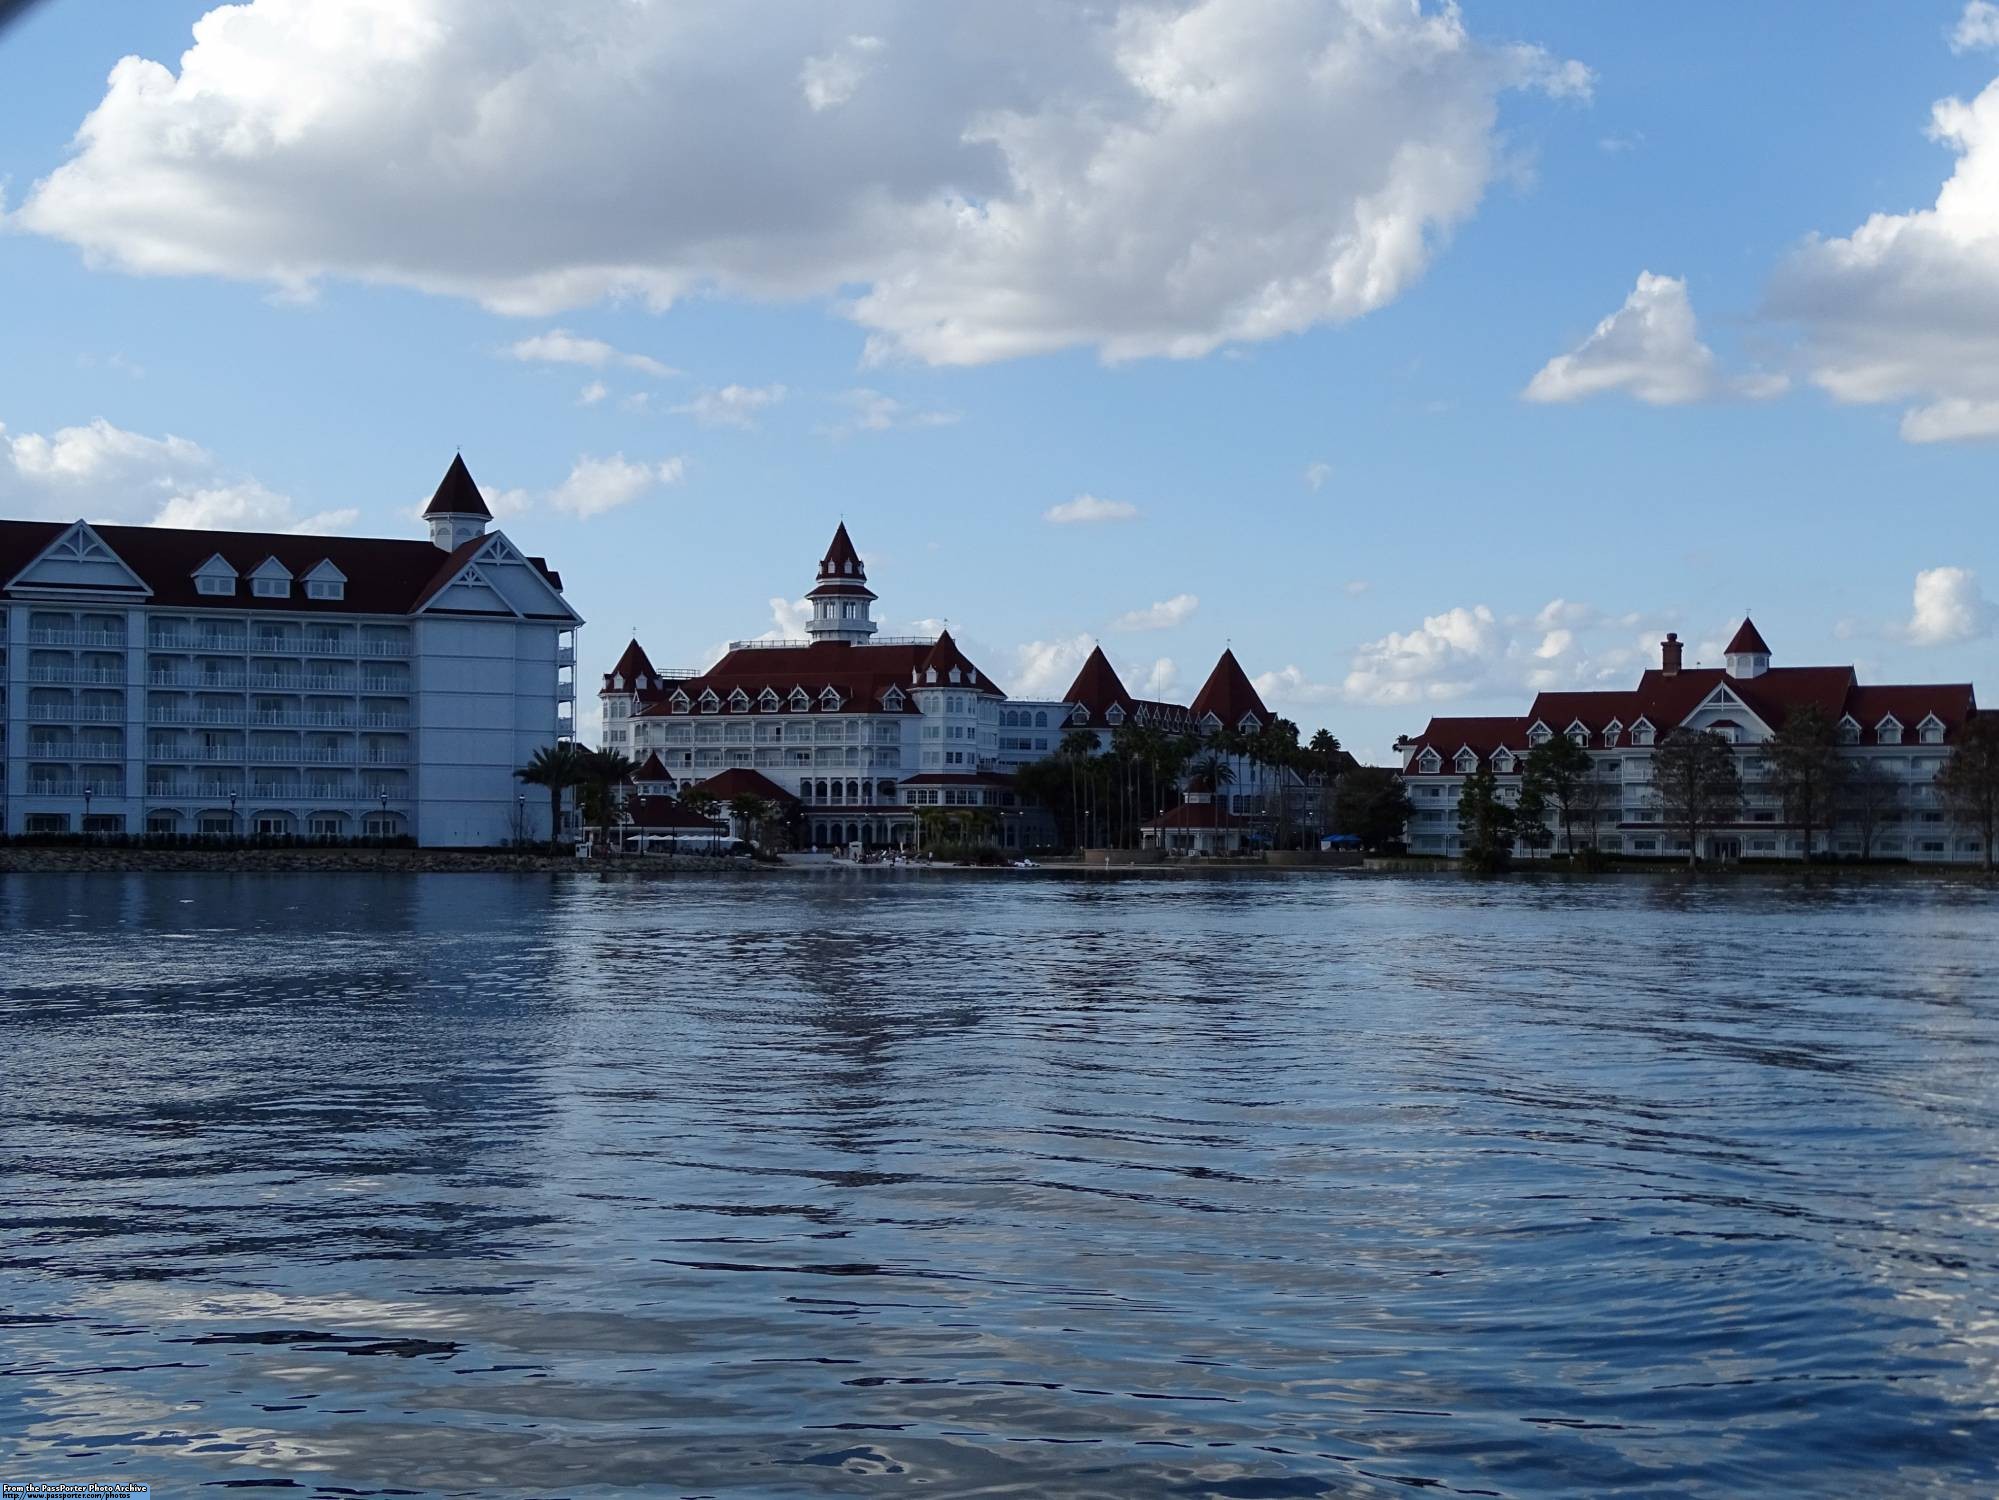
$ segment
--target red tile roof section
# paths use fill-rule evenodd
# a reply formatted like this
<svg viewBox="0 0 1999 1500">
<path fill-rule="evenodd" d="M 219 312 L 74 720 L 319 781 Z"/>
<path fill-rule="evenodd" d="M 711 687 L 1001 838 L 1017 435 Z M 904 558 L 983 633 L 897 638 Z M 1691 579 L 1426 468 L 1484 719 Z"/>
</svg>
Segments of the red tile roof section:
<svg viewBox="0 0 1999 1500">
<path fill-rule="evenodd" d="M 754 795 L 773 802 L 794 803 L 798 801 L 797 797 L 760 773 L 746 768 L 736 767 L 721 772 L 699 783 L 699 789 L 725 801 L 744 796 Z"/>
<path fill-rule="evenodd" d="M 612 688 L 614 679 L 620 680 L 626 689 L 633 688 L 639 677 L 644 676 L 649 688 L 657 684 L 658 676 L 647 655 L 637 639 L 633 638 L 609 673 L 605 674 L 605 687 Z"/>
<path fill-rule="evenodd" d="M 456 454 L 424 512 L 425 518 L 443 514 L 468 514 L 491 519 L 491 513 L 461 456 Z"/>
<path fill-rule="evenodd" d="M 778 694 L 783 711 L 792 712 L 788 699 L 794 688 L 802 688 L 812 700 L 809 712 L 918 712 L 912 693 L 920 687 L 953 686 L 976 693 L 1004 696 L 1002 689 L 980 672 L 977 684 L 920 683 L 923 665 L 946 644 L 940 641 L 882 645 L 817 642 L 807 645 L 732 650 L 701 676 L 659 684 L 641 696 L 643 717 L 669 716 L 671 695 L 678 690 L 697 706 L 704 690 L 713 690 L 727 713 L 729 697 L 740 688 L 750 701 L 749 713 L 761 712 L 755 703 L 766 687 Z M 945 656 L 960 666 L 961 676 L 977 669 L 952 642 Z M 821 693 L 830 685 L 842 699 L 839 709 L 828 709 L 819 702 Z M 902 694 L 900 709 L 889 710 L 884 703 L 891 687 Z"/>
<path fill-rule="evenodd" d="M 826 554 L 819 565 L 818 576 L 821 580 L 848 578 L 866 581 L 865 566 L 841 521 Z"/>
<path fill-rule="evenodd" d="M 1759 654 L 1767 656 L 1771 654 L 1770 649 L 1750 619 L 1746 618 L 1724 649 L 1724 654 Z"/>
<path fill-rule="evenodd" d="M 1225 728 L 1233 728 L 1239 725 L 1246 714 L 1253 714 L 1260 724 L 1270 724 L 1272 717 L 1230 649 L 1226 649 L 1191 705 L 1192 716 L 1198 721 L 1212 713 Z"/>
</svg>

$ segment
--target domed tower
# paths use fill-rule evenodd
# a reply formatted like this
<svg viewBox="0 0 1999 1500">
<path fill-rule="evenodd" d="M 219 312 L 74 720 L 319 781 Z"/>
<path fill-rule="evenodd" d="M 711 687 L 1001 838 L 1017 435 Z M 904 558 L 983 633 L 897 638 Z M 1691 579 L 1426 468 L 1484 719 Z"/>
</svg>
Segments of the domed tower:
<svg viewBox="0 0 1999 1500">
<path fill-rule="evenodd" d="M 424 512 L 434 545 L 449 553 L 466 542 L 484 535 L 493 516 L 460 456 L 455 457 Z"/>
<path fill-rule="evenodd" d="M 825 557 L 820 562 L 815 587 L 806 595 L 813 612 L 806 629 L 813 642 L 864 644 L 878 629 L 870 617 L 870 607 L 877 597 L 866 586 L 865 567 L 841 522 Z"/>
</svg>

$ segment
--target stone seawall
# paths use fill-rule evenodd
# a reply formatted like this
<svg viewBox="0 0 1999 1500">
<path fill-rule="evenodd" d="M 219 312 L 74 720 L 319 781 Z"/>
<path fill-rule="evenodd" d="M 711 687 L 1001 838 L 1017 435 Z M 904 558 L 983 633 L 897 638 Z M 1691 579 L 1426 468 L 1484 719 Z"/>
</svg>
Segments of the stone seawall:
<svg viewBox="0 0 1999 1500">
<path fill-rule="evenodd" d="M 343 849 L 239 849 L 233 850 L 53 847 L 0 846 L 0 873 L 100 873 L 195 872 L 252 874 L 297 873 L 475 873 L 657 876 L 682 873 L 738 874 L 756 867 L 744 858 L 714 858 L 691 855 L 606 857 L 588 860 L 509 850 Z"/>
</svg>

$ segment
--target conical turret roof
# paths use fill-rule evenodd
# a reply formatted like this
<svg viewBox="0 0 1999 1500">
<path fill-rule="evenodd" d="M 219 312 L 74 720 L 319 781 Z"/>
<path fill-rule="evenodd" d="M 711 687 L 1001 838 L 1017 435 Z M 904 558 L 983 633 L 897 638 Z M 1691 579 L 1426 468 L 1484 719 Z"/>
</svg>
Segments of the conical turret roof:
<svg viewBox="0 0 1999 1500">
<path fill-rule="evenodd" d="M 1246 715 L 1253 715 L 1260 725 L 1271 722 L 1271 715 L 1230 649 L 1226 649 L 1191 705 L 1191 713 L 1197 721 L 1211 714 L 1226 728 L 1238 727 Z"/>
<path fill-rule="evenodd" d="M 424 512 L 425 518 L 445 514 L 478 516 L 490 520 L 491 513 L 460 454 L 455 456 Z"/>
<path fill-rule="evenodd" d="M 1725 649 L 1725 654 L 1759 654 L 1767 656 L 1772 652 L 1751 620 L 1746 617 Z"/>
</svg>

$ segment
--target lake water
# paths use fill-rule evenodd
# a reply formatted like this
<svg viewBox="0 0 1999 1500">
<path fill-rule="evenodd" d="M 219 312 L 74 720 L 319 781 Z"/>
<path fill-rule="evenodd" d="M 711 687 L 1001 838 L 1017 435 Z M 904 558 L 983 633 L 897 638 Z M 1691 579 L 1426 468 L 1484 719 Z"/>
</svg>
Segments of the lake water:
<svg viewBox="0 0 1999 1500">
<path fill-rule="evenodd" d="M 0 1479 L 149 1480 L 155 1495 L 248 1494 L 1287 1497 L 1367 1495 L 1989 1495 L 1999 1477 L 1999 891 L 1968 884 L 1682 883 L 1675 878 L 1478 885 L 1447 878 L 1026 879 L 841 873 L 649 882 L 472 877 L 0 877 Z"/>
</svg>

